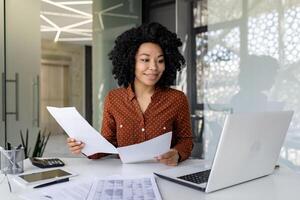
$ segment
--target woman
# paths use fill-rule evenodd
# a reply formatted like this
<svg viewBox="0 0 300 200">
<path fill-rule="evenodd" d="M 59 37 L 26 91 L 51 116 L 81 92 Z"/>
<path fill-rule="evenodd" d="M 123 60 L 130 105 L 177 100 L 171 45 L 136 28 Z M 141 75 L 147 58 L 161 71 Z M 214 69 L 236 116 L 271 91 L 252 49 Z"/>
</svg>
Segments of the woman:
<svg viewBox="0 0 300 200">
<path fill-rule="evenodd" d="M 176 76 L 176 72 L 180 70 L 185 61 L 178 49 L 182 44 L 175 34 L 170 32 L 164 27 L 157 23 L 149 23 L 136 28 L 133 28 L 123 33 L 116 39 L 114 48 L 109 55 L 110 60 L 112 60 L 113 68 L 112 72 L 114 76 L 121 88 L 115 89 L 109 92 L 105 99 L 102 125 L 101 134 L 116 147 L 126 146 L 146 141 L 170 131 L 173 133 L 170 151 L 156 158 L 159 162 L 169 165 L 174 166 L 189 157 L 193 146 L 192 139 L 190 117 L 188 102 L 186 96 L 182 92 L 168 87 L 174 83 Z M 73 138 L 68 138 L 68 145 L 72 153 L 79 154 L 84 146 L 83 142 L 77 141 Z M 108 154 L 98 153 L 88 157 L 92 159 L 98 159 Z"/>
</svg>

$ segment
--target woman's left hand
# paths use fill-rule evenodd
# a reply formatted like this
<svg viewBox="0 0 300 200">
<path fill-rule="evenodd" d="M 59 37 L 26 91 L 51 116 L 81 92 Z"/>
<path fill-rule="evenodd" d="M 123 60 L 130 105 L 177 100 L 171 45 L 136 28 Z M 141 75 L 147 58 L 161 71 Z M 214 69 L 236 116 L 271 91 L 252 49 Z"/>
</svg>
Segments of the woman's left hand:
<svg viewBox="0 0 300 200">
<path fill-rule="evenodd" d="M 161 163 L 163 163 L 170 166 L 177 166 L 178 164 L 179 158 L 179 154 L 177 150 L 175 149 L 170 149 L 170 151 L 168 151 L 168 152 L 161 155 L 157 157 L 156 156 L 156 160 L 160 162 Z"/>
</svg>

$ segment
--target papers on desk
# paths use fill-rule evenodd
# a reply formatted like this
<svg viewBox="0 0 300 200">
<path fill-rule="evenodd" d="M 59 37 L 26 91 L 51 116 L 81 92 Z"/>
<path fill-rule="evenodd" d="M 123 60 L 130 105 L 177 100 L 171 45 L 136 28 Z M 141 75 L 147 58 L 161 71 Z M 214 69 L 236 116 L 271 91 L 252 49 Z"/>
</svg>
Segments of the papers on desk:
<svg viewBox="0 0 300 200">
<path fill-rule="evenodd" d="M 108 199 L 129 200 L 129 199 L 136 200 L 162 200 L 157 186 L 155 180 L 153 176 L 144 176 L 146 177 L 134 178 L 124 178 L 98 179 L 94 179 L 89 195 L 87 199 L 90 200 L 99 200 L 103 199 L 104 200 Z"/>
<path fill-rule="evenodd" d="M 135 199 L 162 200 L 157 186 L 157 185 L 153 176 L 142 176 L 135 178 L 123 178 L 116 176 L 118 177 L 104 178 L 96 178 L 90 181 L 78 181 L 71 183 L 66 183 L 53 186 L 26 193 L 19 196 L 22 198 L 28 200 L 53 199 L 51 200 L 80 200 L 84 199 L 91 200 L 99 200 L 116 199 L 120 200 Z"/>
<path fill-rule="evenodd" d="M 167 152 L 170 148 L 171 142 L 172 132 L 169 132 L 157 137 L 147 141 L 138 144 L 122 147 L 116 148 L 109 142 L 97 131 L 82 117 L 74 107 L 57 108 L 55 107 L 47 107 L 48 110 L 58 123 L 65 131 L 70 137 L 75 138 L 85 143 L 85 147 L 81 151 L 86 155 L 92 155 L 96 153 L 106 153 L 119 154 L 120 157 L 123 163 L 131 163 L 152 160 L 157 156 Z"/>
<path fill-rule="evenodd" d="M 72 182 L 72 181 L 55 185 L 50 186 L 39 189 L 34 189 L 29 192 L 20 195 L 20 197 L 26 200 L 42 200 L 46 199 L 51 200 L 77 200 L 87 199 L 90 190 L 92 186 L 93 182 L 89 180 L 85 180 L 83 181 L 76 181 Z"/>
</svg>

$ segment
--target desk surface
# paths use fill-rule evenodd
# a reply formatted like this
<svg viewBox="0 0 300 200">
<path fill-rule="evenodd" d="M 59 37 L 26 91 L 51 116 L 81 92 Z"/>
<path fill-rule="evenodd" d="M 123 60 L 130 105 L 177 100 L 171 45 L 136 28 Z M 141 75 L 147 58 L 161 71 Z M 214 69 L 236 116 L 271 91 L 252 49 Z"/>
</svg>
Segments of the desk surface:
<svg viewBox="0 0 300 200">
<path fill-rule="evenodd" d="M 242 200 L 253 199 L 257 200 L 261 199 L 266 200 L 280 200 L 285 199 L 294 200 L 299 199 L 300 193 L 300 175 L 292 171 L 285 167 L 282 167 L 274 171 L 272 175 L 225 189 L 208 194 L 183 186 L 158 178 L 156 178 L 159 189 L 164 200 L 181 200 L 186 199 L 191 200 L 195 199 L 216 200 L 224 200 L 228 199 L 233 200 Z M 116 174 L 121 175 L 136 175 L 151 174 L 151 172 L 172 168 L 159 163 L 122 164 L 119 159 L 109 159 L 91 160 L 84 158 L 62 158 L 66 164 L 66 168 L 70 169 L 75 172 L 79 173 L 79 176 L 74 177 L 70 181 L 77 179 L 83 179 L 89 176 L 98 176 L 103 177 Z M 32 189 L 21 187 L 12 180 L 12 184 L 13 192 L 10 194 L 6 180 L 4 180 L 0 185 L 0 199 L 15 200 L 19 199 L 18 194 Z M 26 160 L 25 165 L 25 171 L 28 172 L 38 169 L 30 164 L 29 160 Z M 191 160 L 191 159 L 179 164 L 182 165 L 198 164 L 204 161 L 198 160 Z M 2 180 L 3 176 L 2 174 L 0 180 Z"/>
</svg>

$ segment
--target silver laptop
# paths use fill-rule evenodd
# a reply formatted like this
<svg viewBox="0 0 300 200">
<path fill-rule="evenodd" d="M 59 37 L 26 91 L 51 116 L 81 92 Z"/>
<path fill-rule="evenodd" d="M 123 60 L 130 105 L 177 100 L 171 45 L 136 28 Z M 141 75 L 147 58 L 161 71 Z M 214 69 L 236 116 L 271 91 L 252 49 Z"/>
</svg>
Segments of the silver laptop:
<svg viewBox="0 0 300 200">
<path fill-rule="evenodd" d="M 231 114 L 226 117 L 223 129 L 212 165 L 208 166 L 208 164 L 187 166 L 180 166 L 160 172 L 153 173 L 160 177 L 186 186 L 207 192 L 211 192 L 251 180 L 271 174 L 273 171 L 279 156 L 280 150 L 282 146 L 294 111 L 278 111 L 276 112 L 244 113 Z"/>
</svg>

